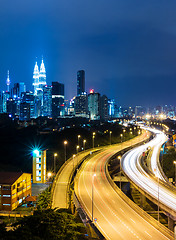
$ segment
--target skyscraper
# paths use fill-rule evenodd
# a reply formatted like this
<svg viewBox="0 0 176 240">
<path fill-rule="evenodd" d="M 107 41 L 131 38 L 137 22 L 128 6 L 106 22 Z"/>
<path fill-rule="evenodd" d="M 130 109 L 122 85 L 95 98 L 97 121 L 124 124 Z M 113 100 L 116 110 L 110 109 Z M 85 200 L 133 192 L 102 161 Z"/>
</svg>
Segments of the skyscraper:
<svg viewBox="0 0 176 240">
<path fill-rule="evenodd" d="M 24 82 L 20 82 L 19 85 L 19 95 L 21 98 L 21 93 L 24 92 L 26 92 L 26 84 L 25 86 Z"/>
<path fill-rule="evenodd" d="M 93 120 L 99 120 L 100 118 L 100 95 L 99 93 L 95 93 L 94 90 L 91 90 L 89 95 L 88 96 L 88 109 L 90 113 L 90 119 Z"/>
<path fill-rule="evenodd" d="M 39 70 L 37 62 L 36 63 L 34 69 L 33 75 L 34 83 L 33 81 L 34 91 L 34 95 L 36 96 L 40 95 L 40 94 L 43 90 L 43 88 L 46 84 L 46 72 L 43 60 L 42 58 L 42 62 L 40 66 L 40 72 Z"/>
<path fill-rule="evenodd" d="M 100 119 L 106 121 L 107 121 L 109 116 L 108 113 L 108 99 L 106 95 L 104 95 L 100 97 Z"/>
<path fill-rule="evenodd" d="M 12 94 L 11 94 L 14 99 L 15 97 L 15 99 L 19 97 L 19 83 L 14 83 L 14 87 L 12 89 Z"/>
<path fill-rule="evenodd" d="M 40 67 L 39 78 L 39 90 L 43 90 L 43 88 L 46 84 L 46 72 L 43 60 L 42 58 L 42 62 Z"/>
<path fill-rule="evenodd" d="M 3 90 L 2 95 L 2 112 L 5 113 L 7 112 L 7 100 L 9 99 L 10 95 L 8 91 L 4 92 Z"/>
<path fill-rule="evenodd" d="M 29 114 L 29 118 L 34 118 L 38 117 L 40 115 L 35 112 L 37 112 L 36 108 L 35 97 L 31 91 L 27 92 L 22 93 L 21 98 L 20 109 L 20 113 L 22 117 L 20 118 L 23 118 L 23 114 L 25 116 L 27 116 L 26 118 L 28 118 L 28 116 Z"/>
<path fill-rule="evenodd" d="M 34 68 L 33 76 L 34 82 L 33 81 L 34 91 L 34 95 L 36 96 L 37 95 L 37 91 L 39 84 L 39 69 L 37 63 L 37 61 Z"/>
<path fill-rule="evenodd" d="M 62 84 L 58 82 L 52 82 L 52 117 L 56 117 L 57 118 L 59 116 L 63 116 L 64 114 L 64 84 Z"/>
<path fill-rule="evenodd" d="M 83 70 L 79 70 L 77 73 L 77 96 L 80 95 L 85 92 L 85 71 Z"/>
<path fill-rule="evenodd" d="M 7 86 L 7 92 L 9 92 L 10 80 L 9 75 L 9 71 L 8 69 L 7 76 L 6 84 Z"/>
<path fill-rule="evenodd" d="M 76 96 L 74 103 L 75 103 L 74 105 L 75 111 L 75 115 L 81 117 L 89 117 L 88 114 L 88 101 L 87 94 L 85 93 L 83 94 L 82 94 L 78 96 Z"/>
<path fill-rule="evenodd" d="M 47 85 L 43 87 L 43 114 L 41 115 L 51 117 L 52 113 L 52 88 L 51 86 L 47 86 Z"/>
</svg>

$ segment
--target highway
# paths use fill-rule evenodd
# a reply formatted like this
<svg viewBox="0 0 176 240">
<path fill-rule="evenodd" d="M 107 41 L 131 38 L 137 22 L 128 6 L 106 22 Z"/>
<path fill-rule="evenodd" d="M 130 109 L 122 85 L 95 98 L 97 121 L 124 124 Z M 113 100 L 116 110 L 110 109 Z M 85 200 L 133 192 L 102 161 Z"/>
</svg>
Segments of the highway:
<svg viewBox="0 0 176 240">
<path fill-rule="evenodd" d="M 87 150 L 89 151 L 82 152 L 70 160 L 70 159 L 64 164 L 56 178 L 54 186 L 53 195 L 52 208 L 68 208 L 68 185 L 72 176 L 73 170 L 82 160 L 84 157 L 89 155 L 90 151 L 91 150 Z M 91 151 L 93 152 L 99 150 L 100 150 L 100 148 L 96 148 L 92 150 Z"/>
<path fill-rule="evenodd" d="M 92 218 L 92 199 L 93 201 L 93 218 L 98 220 L 94 223 L 106 239 L 116 240 L 125 239 L 123 240 L 144 239 L 172 239 L 171 235 L 168 237 L 162 233 L 158 230 L 136 211 L 129 205 L 135 205 L 131 201 L 127 200 L 127 203 L 122 196 L 121 198 L 122 193 L 118 194 L 116 190 L 112 186 L 109 181 L 106 174 L 106 165 L 108 161 L 112 156 L 123 148 L 131 145 L 131 140 L 123 143 L 120 147 L 119 145 L 109 147 L 100 153 L 93 157 L 88 161 L 84 163 L 80 171 L 77 176 L 75 183 L 75 192 L 83 208 L 86 212 L 90 219 Z M 139 137 L 138 139 L 133 140 L 133 143 L 139 141 Z M 92 189 L 93 191 L 93 200 L 92 197 Z M 141 209 L 141 214 L 144 214 Z M 157 226 L 163 229 L 160 225 Z M 162 231 L 165 233 L 165 230 Z"/>
<path fill-rule="evenodd" d="M 176 192 L 172 186 L 172 188 L 165 184 L 165 180 L 158 166 L 158 160 L 160 148 L 162 144 L 166 141 L 167 137 L 162 132 L 158 132 L 153 140 L 144 145 L 135 148 L 131 150 L 122 157 L 121 164 L 123 170 L 129 179 L 137 186 L 150 196 L 157 202 L 159 200 L 161 207 L 166 211 L 170 213 L 174 216 L 176 216 Z M 151 166 L 153 173 L 153 175 L 150 174 L 143 169 L 140 159 L 142 154 L 149 147 L 153 148 L 153 151 L 151 159 Z"/>
<path fill-rule="evenodd" d="M 164 181 L 168 181 L 161 170 L 160 164 L 159 161 L 160 150 L 162 145 L 168 140 L 168 137 L 161 131 L 156 129 L 150 128 L 146 127 L 148 128 L 144 128 L 144 129 L 154 133 L 155 134 L 159 136 L 157 142 L 158 143 L 154 143 L 153 148 L 152 155 L 150 161 L 150 165 L 151 169 L 150 169 L 156 177 L 158 177 L 162 180 Z"/>
</svg>

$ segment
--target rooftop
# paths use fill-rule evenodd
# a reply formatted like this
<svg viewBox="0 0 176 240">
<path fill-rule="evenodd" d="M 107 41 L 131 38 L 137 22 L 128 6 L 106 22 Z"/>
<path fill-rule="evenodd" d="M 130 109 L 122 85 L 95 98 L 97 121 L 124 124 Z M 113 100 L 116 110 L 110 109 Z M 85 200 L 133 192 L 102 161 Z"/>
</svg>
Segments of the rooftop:
<svg viewBox="0 0 176 240">
<path fill-rule="evenodd" d="M 0 184 L 7 184 L 11 185 L 24 173 L 22 172 L 0 172 Z"/>
</svg>

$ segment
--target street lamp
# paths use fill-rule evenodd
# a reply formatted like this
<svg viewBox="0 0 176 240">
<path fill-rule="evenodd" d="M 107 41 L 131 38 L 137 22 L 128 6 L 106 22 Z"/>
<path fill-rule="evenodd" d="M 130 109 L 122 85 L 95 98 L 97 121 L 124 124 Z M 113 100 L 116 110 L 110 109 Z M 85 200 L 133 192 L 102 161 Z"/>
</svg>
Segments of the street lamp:
<svg viewBox="0 0 176 240">
<path fill-rule="evenodd" d="M 66 153 L 66 147 L 68 143 L 67 141 L 64 141 L 64 145 L 65 155 L 65 163 L 67 158 Z"/>
<path fill-rule="evenodd" d="M 92 224 L 93 222 L 93 218 L 94 220 L 93 216 L 94 204 L 94 178 L 96 175 L 97 174 L 93 174 L 92 179 Z"/>
<path fill-rule="evenodd" d="M 78 151 L 80 146 L 78 144 L 76 147 L 77 155 L 78 153 Z"/>
<path fill-rule="evenodd" d="M 125 134 L 126 130 L 124 129 L 123 128 L 124 138 L 124 142 L 125 140 Z"/>
<path fill-rule="evenodd" d="M 79 144 L 79 140 L 81 137 L 81 135 L 76 136 L 78 137 L 78 146 Z"/>
<path fill-rule="evenodd" d="M 78 166 L 78 155 L 79 145 L 76 146 L 77 156 L 77 168 Z"/>
<path fill-rule="evenodd" d="M 176 185 L 176 161 L 173 161 L 173 162 L 175 166 L 175 187 Z"/>
<path fill-rule="evenodd" d="M 83 142 L 83 146 L 85 152 L 85 147 L 86 141 L 84 138 Z"/>
<path fill-rule="evenodd" d="M 59 155 L 56 153 L 54 153 L 54 172 L 56 175 L 56 157 Z"/>
<path fill-rule="evenodd" d="M 93 132 L 92 140 L 93 142 L 93 147 L 94 149 L 94 144 L 95 134 L 97 133 Z"/>
<path fill-rule="evenodd" d="M 52 175 L 52 173 L 50 172 L 47 173 L 48 178 L 48 182 L 49 180 Z"/>
<path fill-rule="evenodd" d="M 131 136 L 131 147 L 132 145 L 132 134 L 134 133 L 130 132 Z"/>
<path fill-rule="evenodd" d="M 121 142 L 122 143 L 123 134 L 120 134 Z"/>
<path fill-rule="evenodd" d="M 109 132 L 110 136 L 110 146 L 111 144 L 111 139 L 112 131 Z"/>
</svg>

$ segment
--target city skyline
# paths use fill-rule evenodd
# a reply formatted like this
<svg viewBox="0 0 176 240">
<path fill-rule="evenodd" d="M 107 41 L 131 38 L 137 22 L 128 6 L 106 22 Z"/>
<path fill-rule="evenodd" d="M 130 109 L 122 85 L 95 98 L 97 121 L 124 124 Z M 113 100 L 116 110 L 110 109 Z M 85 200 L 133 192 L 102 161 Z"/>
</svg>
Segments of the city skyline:
<svg viewBox="0 0 176 240">
<path fill-rule="evenodd" d="M 158 0 L 142 3 L 126 1 L 103 1 L 95 3 L 91 1 L 84 3 L 79 0 L 75 2 L 55 1 L 50 2 L 30 1 L 30 4 L 19 0 L 15 3 L 2 2 L 0 11 L 1 27 L 0 50 L 1 54 L 0 59 L 0 89 L 4 89 L 7 71 L 10 71 L 10 79 L 12 83 L 19 82 L 25 82 L 28 90 L 32 83 L 32 75 L 33 65 L 36 60 L 34 57 L 43 55 L 48 73 L 48 82 L 57 81 L 64 83 L 66 87 L 66 99 L 70 99 L 74 95 L 76 95 L 76 74 L 78 70 L 84 69 L 86 73 L 86 89 L 88 90 L 92 88 L 96 91 L 115 99 L 118 105 L 131 106 L 139 105 L 148 106 L 152 105 L 175 104 L 174 89 L 176 86 L 176 72 L 175 65 L 176 61 L 175 34 L 175 28 L 173 24 L 176 17 L 174 13 L 176 8 L 176 4 L 173 0 L 167 3 Z M 166 91 L 166 85 L 169 91 Z"/>
</svg>

